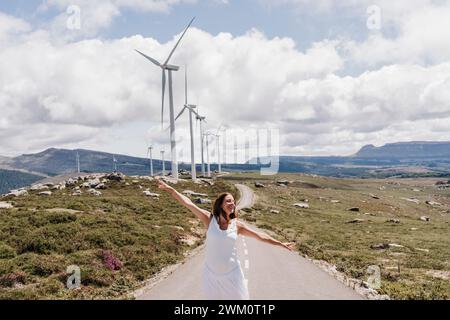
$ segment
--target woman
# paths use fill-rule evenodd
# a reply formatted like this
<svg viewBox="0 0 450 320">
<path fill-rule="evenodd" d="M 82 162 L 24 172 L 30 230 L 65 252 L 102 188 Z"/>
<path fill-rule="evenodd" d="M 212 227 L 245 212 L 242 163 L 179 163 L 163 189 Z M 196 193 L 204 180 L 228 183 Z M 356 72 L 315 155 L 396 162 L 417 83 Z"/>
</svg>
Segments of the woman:
<svg viewBox="0 0 450 320">
<path fill-rule="evenodd" d="M 255 232 L 242 222 L 237 220 L 236 206 L 233 196 L 229 193 L 221 193 L 214 202 L 212 214 L 206 210 L 197 207 L 190 199 L 176 191 L 175 189 L 160 180 L 159 183 L 159 188 L 169 192 L 175 199 L 192 212 L 203 222 L 207 229 L 206 238 L 206 260 L 203 269 L 203 288 L 206 298 L 215 300 L 222 299 L 234 300 L 235 299 L 249 299 L 248 287 L 245 281 L 240 263 L 237 257 L 237 251 L 236 247 L 238 234 L 254 238 L 263 242 L 283 247 L 289 250 L 293 249 L 295 243 L 282 243 L 274 239 L 267 234 Z"/>
</svg>

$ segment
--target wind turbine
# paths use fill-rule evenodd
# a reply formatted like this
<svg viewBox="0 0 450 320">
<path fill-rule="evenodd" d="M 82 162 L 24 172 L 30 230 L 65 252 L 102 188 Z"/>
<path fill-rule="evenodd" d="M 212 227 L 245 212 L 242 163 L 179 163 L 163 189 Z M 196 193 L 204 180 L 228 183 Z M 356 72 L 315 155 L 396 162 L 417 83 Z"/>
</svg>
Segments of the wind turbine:
<svg viewBox="0 0 450 320">
<path fill-rule="evenodd" d="M 164 153 L 166 151 L 162 150 L 159 152 L 161 152 L 162 166 L 162 175 L 164 178 L 165 174 L 165 168 Z"/>
<path fill-rule="evenodd" d="M 80 172 L 80 159 L 78 151 L 76 154 L 77 171 L 79 174 Z"/>
<path fill-rule="evenodd" d="M 204 152 L 204 142 L 203 144 L 204 137 L 202 121 L 206 123 L 205 116 L 201 116 L 197 113 L 196 121 L 200 121 L 200 137 L 201 155 L 201 164 L 202 176 L 205 176 L 205 171 Z"/>
<path fill-rule="evenodd" d="M 170 59 L 175 51 L 177 47 L 194 20 L 195 16 L 190 22 L 186 28 L 170 53 L 167 59 L 162 64 L 153 58 L 137 50 L 136 51 L 154 64 L 162 69 L 162 98 L 161 121 L 163 125 L 164 103 L 165 94 L 166 76 L 166 70 L 168 71 L 169 93 L 169 100 L 170 122 L 170 130 L 171 152 L 172 170 L 172 174 L 173 178 L 178 179 L 178 167 L 176 150 L 175 131 L 174 109 L 173 104 L 172 72 L 173 71 L 179 71 L 179 66 L 172 65 L 168 64 Z"/>
<path fill-rule="evenodd" d="M 207 162 L 207 177 L 211 177 L 210 163 L 209 154 L 209 136 L 214 134 L 207 132 L 203 135 L 206 137 L 206 144 Z"/>
<path fill-rule="evenodd" d="M 117 160 L 113 154 L 113 166 L 114 172 L 117 172 Z"/>
<path fill-rule="evenodd" d="M 191 159 L 191 172 L 192 180 L 196 180 L 196 171 L 194 150 L 194 136 L 192 118 L 192 114 L 195 114 L 197 118 L 199 117 L 198 113 L 194 110 L 197 106 L 196 105 L 188 104 L 187 93 L 187 67 L 185 70 L 185 103 L 182 109 L 175 119 L 175 121 L 183 114 L 186 109 L 190 110 L 189 111 L 190 131 Z"/>
<path fill-rule="evenodd" d="M 154 147 L 150 146 L 147 151 L 147 156 L 149 156 L 150 168 L 150 176 L 152 177 L 154 176 L 153 169 L 153 165 L 152 152 L 152 148 Z"/>
</svg>

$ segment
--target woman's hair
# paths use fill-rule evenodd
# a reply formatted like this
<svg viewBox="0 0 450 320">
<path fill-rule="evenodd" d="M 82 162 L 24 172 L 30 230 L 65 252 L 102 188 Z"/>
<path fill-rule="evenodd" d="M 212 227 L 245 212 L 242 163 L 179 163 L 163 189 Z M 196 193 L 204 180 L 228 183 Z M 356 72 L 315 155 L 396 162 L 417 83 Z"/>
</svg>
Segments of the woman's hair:
<svg viewBox="0 0 450 320">
<path fill-rule="evenodd" d="M 222 207 L 222 205 L 224 201 L 226 196 L 230 195 L 233 196 L 231 193 L 225 192 L 218 195 L 218 196 L 213 203 L 213 207 L 212 211 L 214 216 L 217 217 L 218 217 L 221 215 L 223 215 L 225 219 L 226 217 L 227 223 L 230 223 L 230 219 L 224 213 Z M 234 213 L 234 218 L 237 218 L 238 214 L 238 211 L 236 207 Z"/>
</svg>

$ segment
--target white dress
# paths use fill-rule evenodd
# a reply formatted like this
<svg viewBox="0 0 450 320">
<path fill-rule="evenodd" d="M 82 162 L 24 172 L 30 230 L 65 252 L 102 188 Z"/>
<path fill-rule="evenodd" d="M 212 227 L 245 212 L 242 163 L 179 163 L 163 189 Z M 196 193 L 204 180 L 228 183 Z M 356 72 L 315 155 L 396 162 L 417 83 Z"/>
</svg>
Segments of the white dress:
<svg viewBox="0 0 450 320">
<path fill-rule="evenodd" d="M 248 288 L 246 284 L 239 260 L 237 258 L 237 250 L 236 246 L 238 237 L 236 219 L 233 219 L 226 230 L 221 230 L 215 217 L 213 217 L 209 225 L 206 235 L 206 258 L 202 274 L 203 282 L 203 288 L 206 299 L 211 300 L 219 300 L 223 299 L 232 300 L 245 300 L 249 299 Z"/>
</svg>

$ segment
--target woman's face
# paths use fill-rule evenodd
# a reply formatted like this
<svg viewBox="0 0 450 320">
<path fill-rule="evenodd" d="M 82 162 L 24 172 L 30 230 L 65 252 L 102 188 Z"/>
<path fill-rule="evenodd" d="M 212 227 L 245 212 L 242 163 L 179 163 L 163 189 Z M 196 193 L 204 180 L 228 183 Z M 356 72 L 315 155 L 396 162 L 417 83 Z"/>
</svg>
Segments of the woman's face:
<svg viewBox="0 0 450 320">
<path fill-rule="evenodd" d="M 222 203 L 222 208 L 227 214 L 228 215 L 235 210 L 235 203 L 234 199 L 232 195 L 226 195 Z"/>
</svg>

